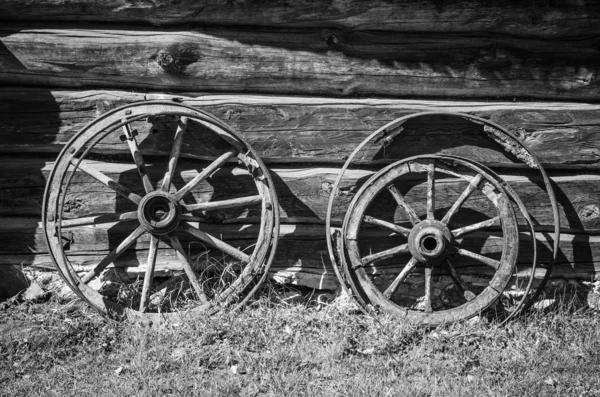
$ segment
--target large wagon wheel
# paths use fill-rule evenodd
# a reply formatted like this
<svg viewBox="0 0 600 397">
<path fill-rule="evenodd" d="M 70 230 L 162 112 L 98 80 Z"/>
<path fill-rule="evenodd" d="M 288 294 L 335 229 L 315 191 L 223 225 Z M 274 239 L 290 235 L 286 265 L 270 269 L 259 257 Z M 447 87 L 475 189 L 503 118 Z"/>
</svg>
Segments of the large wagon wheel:
<svg viewBox="0 0 600 397">
<path fill-rule="evenodd" d="M 373 305 L 386 312 L 400 317 L 412 323 L 435 325 L 469 318 L 487 308 L 498 299 L 510 280 L 516 264 L 519 240 L 517 222 L 509 197 L 496 180 L 480 168 L 464 160 L 442 156 L 418 156 L 392 164 L 372 176 L 357 193 L 349 207 L 343 226 L 343 240 L 348 259 L 346 271 L 354 290 L 360 293 Z M 463 204 L 476 191 L 480 191 L 482 196 L 487 198 L 495 211 L 494 216 L 475 224 L 452 228 L 452 218 Z M 467 187 L 443 216 L 435 217 L 435 174 L 443 174 L 468 182 Z M 415 173 L 424 175 L 427 182 L 426 203 L 427 219 L 420 219 L 397 187 L 397 181 Z M 406 214 L 412 227 L 406 227 L 367 215 L 369 207 L 377 206 L 376 199 L 382 195 L 391 195 Z M 496 258 L 476 253 L 462 246 L 459 240 L 473 231 L 487 233 L 502 241 L 501 258 Z M 373 253 L 366 253 L 360 246 L 361 234 L 368 233 L 370 225 L 395 233 L 396 243 L 391 248 Z M 410 299 L 399 302 L 393 298 L 400 285 L 419 272 L 425 273 L 422 297 L 414 302 L 412 307 L 406 305 Z M 462 262 L 481 263 L 490 268 L 493 275 L 485 287 L 469 283 L 459 274 Z M 458 302 L 434 302 L 433 291 L 433 276 L 445 275 L 452 281 L 455 292 L 462 296 Z M 373 275 L 381 272 L 376 264 L 394 257 L 398 258 L 395 265 L 403 258 L 405 264 L 390 284 L 383 287 L 375 285 Z M 501 237 L 489 229 L 500 225 L 502 232 Z"/>
<path fill-rule="evenodd" d="M 345 222 L 342 230 L 332 227 L 332 213 L 339 191 L 339 187 L 345 173 L 368 143 L 374 140 L 381 140 L 385 143 L 403 132 L 401 125 L 409 119 L 425 116 L 455 116 L 483 125 L 487 128 L 501 141 L 520 150 L 528 166 L 538 170 L 542 177 L 552 208 L 554 224 L 552 259 L 549 263 L 539 263 L 537 255 L 537 242 L 532 220 L 524 204 L 509 185 L 496 174 L 482 165 L 470 160 L 451 156 L 445 156 L 447 161 L 465 162 L 466 167 L 478 170 L 478 174 L 485 174 L 489 183 L 505 197 L 509 198 L 519 210 L 528 227 L 527 232 L 531 234 L 532 257 L 531 265 L 523 271 L 513 273 L 525 288 L 520 299 L 510 307 L 506 307 L 507 320 L 527 308 L 541 293 L 548 280 L 556 258 L 560 236 L 560 229 L 557 202 L 548 176 L 534 153 L 516 136 L 501 126 L 482 118 L 466 114 L 443 112 L 425 112 L 405 116 L 388 123 L 367 137 L 362 143 L 358 145 L 349 157 L 338 175 L 331 192 L 327 213 L 326 227 L 329 234 L 327 241 L 331 261 L 334 263 L 334 270 L 343 287 L 356 298 L 361 307 L 368 311 L 375 305 L 379 307 L 389 305 L 383 301 L 390 299 L 383 292 L 375 300 L 363 291 L 354 268 L 359 261 L 350 259 L 350 255 L 354 255 L 347 245 L 347 226 Z M 411 321 L 419 323 L 434 324 L 438 322 L 428 313 L 409 316 Z M 350 206 L 345 220 L 349 222 L 355 207 Z M 535 285 L 535 281 L 538 271 L 543 274 L 542 280 Z M 406 315 L 406 311 L 394 309 L 388 311 Z M 452 321 L 458 317 L 448 316 L 441 321 Z M 370 286 L 366 288 L 377 294 Z M 358 273 L 362 271 L 358 265 Z M 368 284 L 365 278 L 363 284 Z M 473 311 L 470 315 L 477 314 Z"/>
<path fill-rule="evenodd" d="M 145 102 L 128 105 L 111 111 L 86 126 L 68 143 L 59 156 L 48 180 L 43 207 L 43 223 L 50 254 L 64 279 L 79 296 L 106 316 L 142 313 L 147 317 L 161 317 L 185 314 L 211 313 L 227 306 L 244 304 L 265 278 L 275 253 L 279 230 L 279 216 L 277 199 L 269 172 L 254 150 L 227 125 L 203 111 L 171 102 Z M 66 235 L 72 248 L 106 226 L 117 231 L 110 252 L 99 255 L 89 250 L 73 254 L 64 243 Z M 118 260 L 128 255 L 128 261 L 145 265 L 144 275 L 133 282 L 116 283 L 117 291 L 106 287 L 105 280 L 109 272 L 119 270 Z M 112 197 L 114 206 L 95 208 L 90 191 L 97 191 L 98 197 Z M 133 174 L 116 181 L 109 174 L 117 167 L 132 169 Z M 139 140 L 143 135 L 153 142 L 143 156 Z M 82 196 L 91 201 L 80 203 L 83 209 L 72 210 L 71 202 Z M 231 172 L 230 186 L 219 184 L 220 174 Z M 240 225 L 253 217 L 260 228 Z M 167 143 L 159 138 L 164 135 L 172 138 Z M 88 255 L 92 260 L 82 261 L 81 255 Z M 199 246 L 201 252 L 195 257 L 191 256 Z M 204 167 L 198 173 L 200 161 Z M 126 210 L 115 211 L 120 206 Z"/>
</svg>

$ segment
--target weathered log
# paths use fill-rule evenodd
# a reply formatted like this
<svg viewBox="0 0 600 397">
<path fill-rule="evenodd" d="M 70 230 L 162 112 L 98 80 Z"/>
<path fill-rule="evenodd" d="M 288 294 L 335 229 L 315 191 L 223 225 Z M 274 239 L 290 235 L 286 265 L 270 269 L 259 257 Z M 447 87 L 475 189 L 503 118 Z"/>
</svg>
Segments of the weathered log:
<svg viewBox="0 0 600 397">
<path fill-rule="evenodd" d="M 121 91 L 51 91 L 39 89 L 3 88 L 0 92 L 0 153 L 28 152 L 37 153 L 44 152 L 57 153 L 76 132 L 104 112 L 114 107 L 143 100 L 178 100 L 184 104 L 206 110 L 238 130 L 266 162 L 277 163 L 299 162 L 342 163 L 361 141 L 378 128 L 398 117 L 413 113 L 428 111 L 459 112 L 472 114 L 489 119 L 507 128 L 520 137 L 548 167 L 598 167 L 600 158 L 600 105 L 565 103 L 433 101 L 370 99 L 347 99 L 238 95 L 178 95 L 144 94 Z M 365 163 L 401 158 L 422 153 L 442 153 L 463 156 L 485 163 L 505 166 L 515 164 L 514 157 L 490 139 L 481 126 L 459 118 L 425 117 L 404 123 L 402 135 L 384 147 L 381 141 L 371 144 L 359 157 L 359 161 Z M 174 131 L 165 131 L 156 138 L 149 136 L 147 128 L 140 131 L 141 148 L 168 155 Z M 186 135 L 183 157 L 201 152 L 206 143 L 201 134 Z M 127 147 L 119 140 L 102 146 L 108 151 L 127 153 Z"/>
<path fill-rule="evenodd" d="M 272 276 L 281 281 L 318 288 L 334 289 L 336 284 L 327 253 L 322 227 L 308 226 L 283 225 L 280 248 L 272 269 Z M 552 277 L 586 280 L 593 280 L 600 273 L 600 260 L 599 256 L 600 236 L 564 234 L 561 238 L 558 262 Z M 109 248 L 120 242 L 128 233 L 126 225 L 119 226 L 78 228 L 74 238 L 65 251 L 69 259 L 82 274 L 95 267 L 98 262 L 108 254 Z M 18 264 L 52 268 L 52 264 L 42 245 L 27 247 L 20 245 L 0 252 L 0 265 Z M 144 275 L 149 243 L 146 236 L 139 239 L 137 243 L 117 260 L 115 266 L 126 268 L 132 278 Z M 39 236 L 35 240 L 40 241 L 42 233 L 41 225 L 33 219 L 13 219 L 7 218 L 0 232 L 3 238 L 10 238 L 17 241 L 22 234 Z M 468 238 L 460 240 L 465 248 L 488 255 L 500 252 L 502 245 L 501 239 L 476 232 Z M 183 271 L 174 253 L 161 243 L 158 256 L 157 270 L 161 276 Z M 381 232 L 375 229 L 365 235 L 364 246 L 373 251 L 381 250 L 398 239 L 383 236 Z M 237 225 L 217 226 L 226 238 L 232 238 L 229 242 L 243 247 L 244 240 L 239 240 L 250 233 Z M 477 278 L 489 276 L 489 268 L 474 265 L 471 260 L 456 265 L 462 274 Z M 194 259 L 202 261 L 208 251 L 198 244 L 190 244 L 190 238 L 182 234 L 182 242 Z M 392 262 L 382 262 L 373 268 L 385 280 L 399 270 Z M 551 259 L 550 245 L 545 234 L 539 234 L 535 236 L 540 243 L 540 256 L 543 263 Z M 528 249 L 529 236 L 521 234 L 522 249 L 518 262 L 524 266 L 531 261 L 531 253 Z M 213 228 L 212 233 L 219 232 Z"/>
<path fill-rule="evenodd" d="M 0 83 L 65 87 L 106 87 L 166 90 L 196 90 L 342 96 L 357 95 L 486 98 L 524 98 L 594 100 L 600 95 L 598 38 L 585 38 L 552 41 L 550 46 L 546 41 L 505 37 L 476 37 L 442 34 L 424 38 L 422 34 L 393 34 L 374 32 L 352 32 L 337 36 L 335 31 L 267 31 L 229 30 L 218 28 L 182 32 L 169 30 L 115 30 L 109 25 L 92 26 L 85 29 L 55 29 L 46 25 L 35 26 L 6 23 L 0 28 Z"/>
<path fill-rule="evenodd" d="M 278 167 L 271 170 L 280 204 L 283 221 L 287 223 L 323 223 L 331 188 L 339 172 L 339 168 L 316 167 L 312 168 Z M 0 160 L 0 216 L 39 216 L 46 179 L 54 164 L 42 158 L 3 156 Z M 600 176 L 589 173 L 570 174 L 552 173 L 562 229 L 571 232 L 600 232 Z M 137 210 L 133 204 L 82 172 L 77 172 L 67 196 L 63 215 L 67 220 L 98 214 L 124 213 Z M 256 191 L 255 184 L 244 169 L 227 166 L 193 189 L 187 204 L 253 196 Z M 511 185 L 524 202 L 539 227 L 551 231 L 553 223 L 550 202 L 542 187 L 540 178 L 536 171 L 517 170 L 510 173 L 503 172 L 501 177 Z M 356 169 L 348 172 L 341 186 L 341 193 L 332 214 L 333 222 L 340 223 L 355 192 L 375 171 L 371 169 Z M 93 162 L 93 167 L 132 190 L 143 195 L 143 188 L 134 164 Z M 466 186 L 466 182 L 447 179 L 438 179 L 436 213 L 440 218 L 451 206 Z M 208 212 L 212 222 L 258 222 L 259 208 L 250 204 L 234 209 L 224 209 Z M 483 216 L 495 216 L 489 202 L 482 196 L 473 196 L 463 207 L 456 218 L 465 224 L 480 222 Z M 400 185 L 417 214 L 424 216 L 426 209 L 424 176 L 416 174 Z M 377 202 L 376 213 L 369 213 L 390 221 L 403 222 L 406 216 L 389 196 L 383 196 Z M 173 184 L 179 189 L 196 176 L 206 164 L 188 160 L 179 162 Z M 147 162 L 150 178 L 156 185 L 164 174 L 166 163 Z M 523 225 L 523 219 L 519 216 L 519 222 Z"/>
<path fill-rule="evenodd" d="M 435 0 L 394 2 L 380 1 L 363 2 L 299 1 L 268 1 L 244 0 L 233 2 L 196 1 L 186 0 L 175 3 L 163 0 L 150 3 L 121 0 L 102 0 L 98 1 L 76 0 L 72 1 L 56 0 L 17 1 L 1 0 L 0 5 L 0 19 L 7 20 L 40 21 L 70 21 L 146 23 L 157 25 L 195 24 L 224 26 L 287 27 L 317 28 L 328 27 L 348 30 L 387 30 L 409 32 L 453 32 L 460 33 L 483 32 L 548 38 L 581 35 L 594 35 L 600 33 L 600 9 L 596 2 L 571 0 L 558 2 L 538 1 L 521 2 L 517 1 L 501 2 L 491 2 L 484 0 L 466 0 L 443 3 Z"/>
</svg>

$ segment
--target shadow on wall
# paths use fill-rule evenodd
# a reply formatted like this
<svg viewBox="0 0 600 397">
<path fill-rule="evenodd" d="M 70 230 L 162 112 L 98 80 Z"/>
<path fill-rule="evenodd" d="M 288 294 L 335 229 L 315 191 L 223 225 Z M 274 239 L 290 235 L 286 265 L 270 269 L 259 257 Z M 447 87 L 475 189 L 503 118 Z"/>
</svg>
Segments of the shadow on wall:
<svg viewBox="0 0 600 397">
<path fill-rule="evenodd" d="M 50 90 L 42 87 L 28 88 L 3 84 L 0 90 L 0 182 L 1 189 L 0 200 L 0 217 L 5 218 L 1 223 L 17 226 L 4 229 L 5 244 L 0 245 L 1 265 L 11 264 L 16 265 L 33 263 L 34 253 L 47 251 L 41 231 L 37 227 L 40 220 L 44 188 L 49 170 L 46 164 L 53 161 L 68 138 L 65 134 L 69 127 L 63 126 L 59 117 L 60 107 Z M 23 71 L 27 70 L 2 42 L 0 34 L 0 67 Z"/>
</svg>

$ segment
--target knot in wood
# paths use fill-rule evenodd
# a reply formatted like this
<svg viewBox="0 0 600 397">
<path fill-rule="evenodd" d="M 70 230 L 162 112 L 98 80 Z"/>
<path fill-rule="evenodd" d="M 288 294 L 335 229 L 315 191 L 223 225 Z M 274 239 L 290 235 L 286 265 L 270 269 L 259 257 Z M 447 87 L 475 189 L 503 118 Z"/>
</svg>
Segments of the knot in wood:
<svg viewBox="0 0 600 397">
<path fill-rule="evenodd" d="M 331 46 L 340 44 L 340 42 L 339 38 L 335 35 L 329 35 L 325 40 L 327 45 Z"/>
<path fill-rule="evenodd" d="M 160 53 L 159 53 L 156 60 L 160 67 L 167 68 L 171 66 L 175 63 L 175 59 L 171 54 L 162 52 Z"/>
</svg>

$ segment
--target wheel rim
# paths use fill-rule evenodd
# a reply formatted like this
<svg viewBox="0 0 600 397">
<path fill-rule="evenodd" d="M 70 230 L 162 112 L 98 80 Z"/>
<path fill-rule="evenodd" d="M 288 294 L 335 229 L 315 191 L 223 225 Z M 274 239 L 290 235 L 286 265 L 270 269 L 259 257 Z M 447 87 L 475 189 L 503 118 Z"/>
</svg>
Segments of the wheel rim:
<svg viewBox="0 0 600 397">
<path fill-rule="evenodd" d="M 503 141 L 514 143 L 523 150 L 524 155 L 529 157 L 528 161 L 524 161 L 526 165 L 539 171 L 544 182 L 544 186 L 551 203 L 554 223 L 552 258 L 549 263 L 540 264 L 537 260 L 536 248 L 538 243 L 536 239 L 532 237 L 532 243 L 534 247 L 534 259 L 529 270 L 530 277 L 522 298 L 513 309 L 505 321 L 523 312 L 540 296 L 549 279 L 557 257 L 560 238 L 560 221 L 558 213 L 558 206 L 552 185 L 548 176 L 537 156 L 516 136 L 505 128 L 495 123 L 483 118 L 463 113 L 433 111 L 412 114 L 401 117 L 388 123 L 372 133 L 359 144 L 349 156 L 338 174 L 331 191 L 326 214 L 327 245 L 330 259 L 337 277 L 346 293 L 352 293 L 352 280 L 345 277 L 344 270 L 346 265 L 344 255 L 345 255 L 342 234 L 338 228 L 332 226 L 332 212 L 339 192 L 339 188 L 347 170 L 367 144 L 377 138 L 386 142 L 403 133 L 402 124 L 411 119 L 427 116 L 446 116 L 459 117 L 492 129 Z M 524 214 L 533 237 L 535 234 L 532 222 L 526 208 L 513 190 L 503 182 L 510 196 L 518 202 L 520 211 Z M 353 296 L 364 311 L 368 312 L 372 309 L 359 293 Z M 541 266 L 544 274 L 535 287 L 533 284 L 537 270 Z"/>
<path fill-rule="evenodd" d="M 107 113 L 84 128 L 69 142 L 59 156 L 48 181 L 44 203 L 44 226 L 50 253 L 64 279 L 78 295 L 104 314 L 133 314 L 136 309 L 147 317 L 158 316 L 162 318 L 185 313 L 211 313 L 233 304 L 242 305 L 256 290 L 264 279 L 275 254 L 279 228 L 278 204 L 269 172 L 254 150 L 229 127 L 212 116 L 197 109 L 167 102 L 148 102 L 125 106 Z M 138 226 L 83 276 L 78 275 L 66 251 L 60 242 L 64 232 L 116 221 L 118 225 L 128 222 Z M 118 299 L 110 299 L 87 284 L 105 274 L 111 265 L 132 246 L 139 244 L 143 236 L 148 238 L 148 247 L 144 275 L 136 287 L 140 297 L 125 304 Z M 73 196 L 80 179 L 84 177 L 112 192 L 133 207 L 135 211 L 84 214 L 77 212 L 72 216 L 64 212 L 66 199 Z M 152 291 L 157 265 L 160 244 L 170 248 L 181 268 L 173 276 L 183 280 L 177 289 L 187 282 L 186 300 L 191 294 L 194 302 L 178 306 L 171 302 L 154 304 L 157 291 Z M 260 218 L 258 237 L 251 241 L 245 240 L 246 248 L 233 246 L 206 231 L 221 230 L 205 218 L 211 214 L 229 212 L 255 213 Z M 135 189 L 116 181 L 100 170 L 90 157 L 95 155 L 120 133 L 140 181 Z M 206 252 L 219 252 L 229 261 L 223 272 L 231 272 L 226 283 L 221 278 L 219 288 L 208 288 L 210 283 L 197 275 L 201 271 L 206 277 L 207 271 L 195 267 L 181 242 L 183 233 L 210 248 Z M 139 126 L 149 130 L 157 125 L 175 127 L 174 135 L 167 153 L 152 154 L 169 157 L 162 169 L 154 164 L 147 168 L 137 137 Z M 231 171 L 232 177 L 246 173 L 241 177 L 251 181 L 240 187 L 242 197 L 213 200 L 220 194 L 215 187 L 209 200 L 199 199 L 197 191 L 212 176 L 225 169 Z M 208 165 L 194 176 L 180 182 L 179 189 L 174 186 L 175 170 L 187 166 L 197 168 L 194 164 L 184 163 L 179 157 L 210 161 Z M 183 155 L 184 139 L 197 133 L 204 137 L 210 135 L 218 145 L 197 153 L 195 149 Z M 149 169 L 163 177 L 153 184 Z M 236 158 L 242 167 L 232 168 L 229 161 Z M 221 226 L 231 234 L 236 227 Z M 248 193 L 245 189 L 249 186 L 255 191 Z M 198 228 L 191 223 L 198 222 Z"/>
<path fill-rule="evenodd" d="M 466 161 L 444 156 L 418 156 L 397 162 L 383 169 L 371 177 L 358 192 L 349 207 L 343 226 L 344 245 L 347 258 L 344 270 L 355 293 L 361 295 L 363 300 L 390 314 L 397 316 L 412 323 L 433 325 L 466 319 L 479 313 L 497 300 L 508 283 L 514 270 L 518 253 L 518 229 L 514 212 L 506 193 L 498 182 L 482 169 Z M 500 261 L 459 247 L 455 240 L 475 231 L 483 231 L 495 225 L 501 226 L 504 241 Z M 497 214 L 494 218 L 452 230 L 449 226 L 452 217 L 477 189 L 494 204 Z M 427 174 L 427 219 L 420 219 L 393 183 L 412 172 Z M 435 172 L 464 179 L 469 184 L 443 217 L 435 220 Z M 363 255 L 359 244 L 361 227 L 367 224 L 404 236 L 407 242 L 374 254 Z M 406 214 L 411 226 L 406 227 L 364 214 L 384 190 L 388 190 Z M 422 310 L 406 307 L 391 299 L 398 289 L 418 267 L 423 268 L 425 285 L 423 298 L 420 302 Z M 494 274 L 486 287 L 477 293 L 461 279 L 456 266 L 460 258 L 477 261 L 494 268 Z M 432 278 L 433 273 L 440 270 L 450 279 L 454 287 L 462 296 L 463 303 L 450 308 L 434 309 L 432 294 L 433 285 Z M 378 272 L 376 263 L 401 254 L 408 254 L 410 259 L 390 284 L 385 288 L 376 286 L 371 275 Z"/>
</svg>

